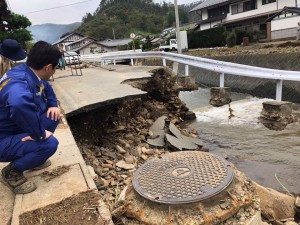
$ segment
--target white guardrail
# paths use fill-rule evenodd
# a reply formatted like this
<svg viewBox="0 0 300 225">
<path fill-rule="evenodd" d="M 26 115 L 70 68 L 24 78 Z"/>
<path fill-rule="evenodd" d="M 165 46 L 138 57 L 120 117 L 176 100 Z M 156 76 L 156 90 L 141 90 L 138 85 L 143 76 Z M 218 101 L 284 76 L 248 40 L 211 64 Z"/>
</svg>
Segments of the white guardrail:
<svg viewBox="0 0 300 225">
<path fill-rule="evenodd" d="M 296 71 L 279 70 L 245 65 L 234 63 L 227 62 L 204 58 L 185 55 L 181 54 L 165 52 L 142 52 L 139 48 L 139 50 L 122 51 L 116 52 L 98 54 L 86 55 L 82 55 L 81 58 L 82 61 L 95 61 L 104 63 L 109 60 L 113 60 L 114 64 L 116 63 L 116 60 L 125 59 L 131 59 L 131 63 L 133 66 L 133 59 L 142 58 L 161 58 L 163 61 L 163 66 L 166 66 L 166 60 L 180 63 L 185 65 L 185 75 L 189 75 L 189 66 L 200 68 L 215 72 L 220 74 L 220 87 L 224 87 L 225 77 L 225 73 L 233 75 L 260 78 L 272 79 L 277 81 L 276 90 L 276 101 L 282 101 L 282 88 L 283 80 L 296 81 L 300 81 L 300 72 Z"/>
</svg>

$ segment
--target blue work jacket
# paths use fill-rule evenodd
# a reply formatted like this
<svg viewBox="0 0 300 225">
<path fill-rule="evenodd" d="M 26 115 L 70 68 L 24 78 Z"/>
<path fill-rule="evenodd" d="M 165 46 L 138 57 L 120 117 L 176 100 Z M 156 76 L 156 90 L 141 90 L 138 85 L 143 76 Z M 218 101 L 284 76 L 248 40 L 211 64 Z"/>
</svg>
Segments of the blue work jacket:
<svg viewBox="0 0 300 225">
<path fill-rule="evenodd" d="M 25 64 L 15 67 L 6 73 L 0 80 L 0 139 L 1 139 L 9 135 L 13 135 L 23 133 L 28 133 L 34 140 L 41 141 L 45 139 L 45 129 L 41 120 L 41 114 L 45 113 L 49 107 L 56 107 L 58 106 L 55 94 L 49 82 L 45 81 L 40 81 L 31 69 Z"/>
</svg>

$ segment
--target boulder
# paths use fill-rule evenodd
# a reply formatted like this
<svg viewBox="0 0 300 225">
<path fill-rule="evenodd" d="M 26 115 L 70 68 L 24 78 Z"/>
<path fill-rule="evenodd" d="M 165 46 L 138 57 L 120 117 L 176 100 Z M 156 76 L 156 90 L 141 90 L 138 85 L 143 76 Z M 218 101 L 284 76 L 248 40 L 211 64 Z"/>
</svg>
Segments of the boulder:
<svg viewBox="0 0 300 225">
<path fill-rule="evenodd" d="M 288 218 L 292 218 L 294 217 L 296 212 L 295 209 L 295 198 L 281 193 L 275 190 L 268 188 L 262 186 L 254 182 L 256 186 L 257 191 L 260 197 L 261 202 L 260 203 L 262 215 L 265 219 L 270 220 L 282 220 Z"/>
</svg>

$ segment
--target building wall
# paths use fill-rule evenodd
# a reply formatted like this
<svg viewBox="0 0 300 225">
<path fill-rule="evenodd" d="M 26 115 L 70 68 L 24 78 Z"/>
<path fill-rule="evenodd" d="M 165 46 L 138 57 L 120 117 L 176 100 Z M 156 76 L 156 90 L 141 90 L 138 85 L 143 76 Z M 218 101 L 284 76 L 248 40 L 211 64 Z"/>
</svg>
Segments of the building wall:
<svg viewBox="0 0 300 225">
<path fill-rule="evenodd" d="M 299 21 L 300 23 L 300 16 L 298 15 L 293 15 L 293 16 L 290 14 L 286 16 L 288 17 L 284 17 L 282 14 L 280 18 L 274 18 L 271 22 L 271 31 L 281 30 L 283 28 L 287 29 L 290 28 L 296 28 L 298 23 Z"/>
<path fill-rule="evenodd" d="M 222 22 L 220 21 L 215 21 L 210 23 L 204 24 L 203 23 L 200 27 L 200 30 L 204 30 L 212 28 Z"/>
<path fill-rule="evenodd" d="M 118 48 L 119 47 L 109 47 L 103 46 L 104 51 L 106 52 L 110 52 L 119 51 Z"/>
<path fill-rule="evenodd" d="M 278 2 L 278 7 L 279 9 L 283 9 L 285 6 L 292 7 L 296 7 L 296 0 L 277 0 Z M 299 6 L 300 1 L 298 0 L 297 1 Z"/>
<path fill-rule="evenodd" d="M 244 12 L 235 14 L 232 15 L 231 6 L 234 4 L 230 4 L 229 9 L 229 14 L 228 12 L 226 19 L 225 17 L 225 21 L 229 21 L 243 18 L 268 12 L 276 11 L 282 9 L 286 6 L 291 7 L 295 7 L 295 0 L 277 0 L 277 2 L 262 5 L 262 0 L 257 0 L 257 9 Z"/>
<path fill-rule="evenodd" d="M 97 54 L 102 52 L 103 51 L 103 47 L 94 43 L 93 43 L 89 45 L 80 50 L 80 54 L 82 55 L 91 54 Z M 91 52 L 91 48 L 93 49 L 94 53 Z"/>
</svg>

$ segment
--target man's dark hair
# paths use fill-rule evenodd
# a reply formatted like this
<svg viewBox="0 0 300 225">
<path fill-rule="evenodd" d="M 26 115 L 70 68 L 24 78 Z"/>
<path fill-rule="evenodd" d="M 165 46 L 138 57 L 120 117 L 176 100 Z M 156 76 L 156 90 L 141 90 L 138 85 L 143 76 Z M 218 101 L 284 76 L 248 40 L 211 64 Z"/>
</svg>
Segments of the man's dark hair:
<svg viewBox="0 0 300 225">
<path fill-rule="evenodd" d="M 46 42 L 42 41 L 37 41 L 33 46 L 29 52 L 28 57 L 26 62 L 28 66 L 33 68 L 34 69 L 39 70 L 43 68 L 45 66 L 51 63 L 54 69 L 58 64 L 60 58 L 62 54 L 58 49 L 58 48 Z"/>
</svg>

